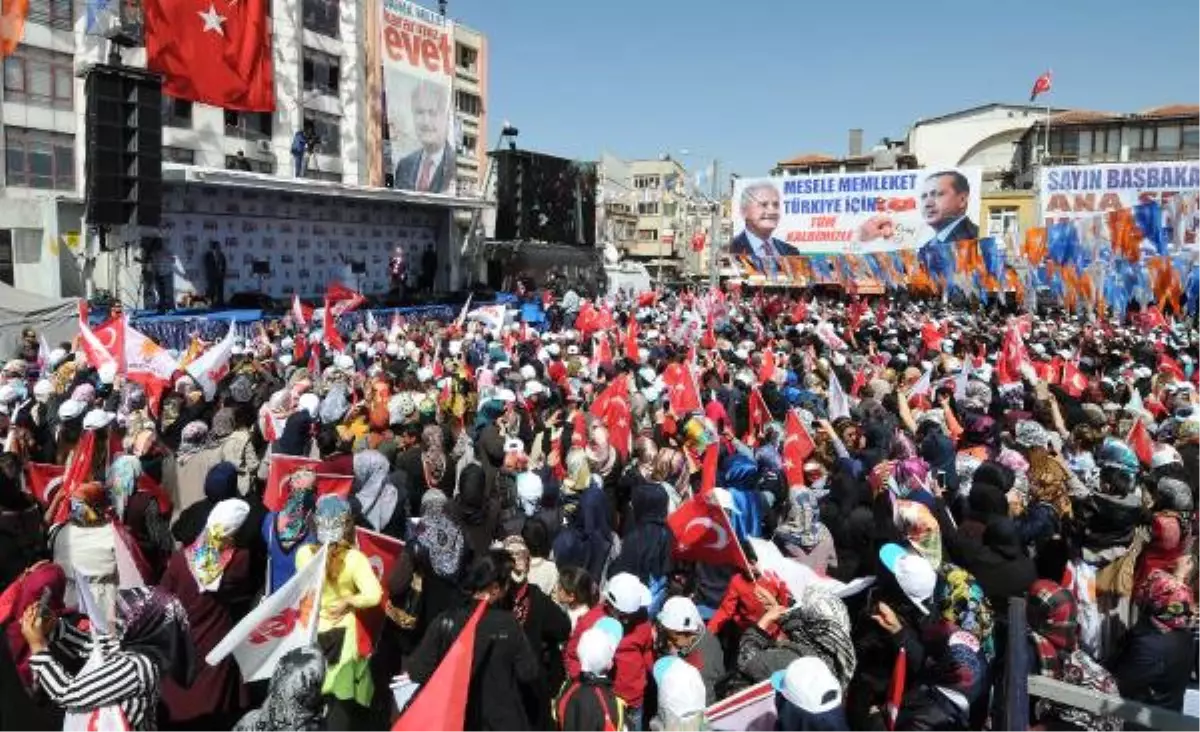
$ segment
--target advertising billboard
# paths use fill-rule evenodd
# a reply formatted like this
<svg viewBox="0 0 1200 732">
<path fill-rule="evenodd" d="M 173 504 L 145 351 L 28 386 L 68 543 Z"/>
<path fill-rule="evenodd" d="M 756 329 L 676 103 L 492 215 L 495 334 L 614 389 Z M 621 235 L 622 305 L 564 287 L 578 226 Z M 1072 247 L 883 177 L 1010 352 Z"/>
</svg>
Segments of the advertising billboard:
<svg viewBox="0 0 1200 732">
<path fill-rule="evenodd" d="M 752 277 L 763 276 L 767 281 L 784 279 L 798 285 L 829 280 L 830 272 L 822 276 L 819 258 L 816 268 L 808 259 L 815 255 L 855 255 L 839 266 L 854 268 L 861 254 L 915 250 L 937 238 L 946 243 L 979 237 L 981 170 L 977 167 L 964 167 L 742 179 L 736 181 L 733 194 L 733 236 L 726 250 L 732 263 Z M 870 277 L 851 271 L 842 276 L 864 281 Z"/>
<path fill-rule="evenodd" d="M 456 147 L 452 86 L 455 69 L 453 23 L 438 13 L 406 0 L 382 0 L 381 47 L 384 107 L 384 172 L 392 175 L 394 188 L 421 192 L 455 193 Z"/>
<path fill-rule="evenodd" d="M 1042 220 L 1046 226 L 1061 222 L 1093 218 L 1102 223 L 1109 212 L 1153 201 L 1159 202 L 1162 208 L 1164 230 L 1171 232 L 1167 239 L 1176 244 L 1195 244 L 1200 213 L 1200 162 L 1196 161 L 1119 163 L 1042 168 L 1040 179 L 1040 200 Z"/>
</svg>

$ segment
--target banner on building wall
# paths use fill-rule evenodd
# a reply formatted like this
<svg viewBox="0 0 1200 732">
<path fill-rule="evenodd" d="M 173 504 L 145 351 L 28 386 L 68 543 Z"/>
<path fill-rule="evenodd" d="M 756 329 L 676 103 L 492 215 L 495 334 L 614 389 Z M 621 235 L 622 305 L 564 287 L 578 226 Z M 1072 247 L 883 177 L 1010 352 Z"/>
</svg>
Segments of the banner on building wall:
<svg viewBox="0 0 1200 732">
<path fill-rule="evenodd" d="M 438 193 L 455 193 L 456 147 L 452 86 L 455 70 L 453 23 L 438 13 L 406 0 L 382 0 L 381 37 L 384 119 L 384 171 L 394 176 L 394 187 L 398 189 Z"/>
<path fill-rule="evenodd" d="M 1106 214 L 1143 203 L 1158 202 L 1163 216 L 1162 226 L 1172 244 L 1197 245 L 1197 231 L 1200 226 L 1200 162 L 1194 161 L 1173 162 L 1119 163 L 1042 168 L 1039 188 L 1042 219 L 1046 227 L 1061 222 L 1089 221 L 1098 226 L 1105 226 Z M 1104 239 L 1105 232 L 1092 232 Z"/>
</svg>

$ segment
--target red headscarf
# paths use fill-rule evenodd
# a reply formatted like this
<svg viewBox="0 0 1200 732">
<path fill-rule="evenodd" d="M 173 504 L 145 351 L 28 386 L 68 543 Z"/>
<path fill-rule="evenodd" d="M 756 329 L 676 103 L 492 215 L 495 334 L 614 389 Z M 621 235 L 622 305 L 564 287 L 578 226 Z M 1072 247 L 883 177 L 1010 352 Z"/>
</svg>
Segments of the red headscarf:
<svg viewBox="0 0 1200 732">
<path fill-rule="evenodd" d="M 13 582 L 0 598 L 0 623 L 6 623 L 5 631 L 9 647 L 20 678 L 27 688 L 32 686 L 33 678 L 29 662 L 31 651 L 21 632 L 21 618 L 29 607 L 39 602 L 44 591 L 48 591 L 49 607 L 55 615 L 60 615 L 64 608 L 63 599 L 66 586 L 66 576 L 60 565 L 44 560 L 28 568 L 18 579 Z"/>
</svg>

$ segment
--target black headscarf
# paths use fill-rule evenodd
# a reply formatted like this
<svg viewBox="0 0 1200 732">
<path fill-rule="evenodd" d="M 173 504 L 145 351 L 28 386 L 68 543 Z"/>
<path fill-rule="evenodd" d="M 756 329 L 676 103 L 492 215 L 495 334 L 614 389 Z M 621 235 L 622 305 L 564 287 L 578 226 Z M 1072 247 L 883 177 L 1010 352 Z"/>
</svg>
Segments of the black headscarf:
<svg viewBox="0 0 1200 732">
<path fill-rule="evenodd" d="M 182 545 L 187 546 L 194 542 L 200 535 L 214 506 L 222 500 L 241 497 L 237 485 L 238 474 L 237 469 L 231 462 L 223 461 L 212 466 L 205 478 L 205 497 L 183 510 L 171 528 L 171 533 Z M 238 542 L 241 546 L 247 530 L 254 535 L 258 530 L 258 523 L 247 519 L 239 533 Z"/>
<path fill-rule="evenodd" d="M 482 467 L 475 463 L 464 468 L 459 479 L 458 493 L 453 500 L 451 513 L 459 522 L 470 547 L 475 556 L 480 556 L 488 551 L 494 536 L 498 513 L 498 505 L 487 497 L 486 477 Z"/>
<path fill-rule="evenodd" d="M 650 584 L 652 578 L 665 576 L 669 570 L 673 537 L 666 524 L 669 502 L 666 491 L 661 484 L 643 484 L 634 488 L 631 497 L 634 527 L 623 539 L 620 552 L 609 569 L 610 575 L 625 572 L 637 576 L 643 583 Z"/>
</svg>

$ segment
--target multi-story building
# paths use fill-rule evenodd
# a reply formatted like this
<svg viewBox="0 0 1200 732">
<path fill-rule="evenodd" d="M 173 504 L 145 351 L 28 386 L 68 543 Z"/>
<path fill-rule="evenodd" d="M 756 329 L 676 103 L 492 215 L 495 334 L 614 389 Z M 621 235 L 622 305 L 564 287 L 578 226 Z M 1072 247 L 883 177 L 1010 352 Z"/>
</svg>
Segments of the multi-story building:
<svg viewBox="0 0 1200 732">
<path fill-rule="evenodd" d="M 239 112 L 164 96 L 162 104 L 164 195 L 171 186 L 195 184 L 201 172 L 210 186 L 253 187 L 260 195 L 277 188 L 292 195 L 341 196 L 410 206 L 421 197 L 398 191 L 373 193 L 368 190 L 383 183 L 377 152 L 380 97 L 368 93 L 368 34 L 378 27 L 365 19 L 378 9 L 377 3 L 342 0 L 270 0 L 276 110 L 262 113 Z M 116 282 L 102 282 L 116 265 L 100 262 L 83 220 L 86 102 L 83 83 L 87 68 L 106 59 L 111 42 L 89 30 L 83 4 L 67 0 L 32 0 L 22 42 L 5 63 L 0 109 L 0 138 L 7 153 L 0 188 L 0 281 L 48 295 L 83 295 L 89 282 L 117 291 Z M 484 35 L 456 22 L 454 98 L 456 127 L 458 196 L 478 198 L 486 167 L 487 40 Z M 289 149 L 295 132 L 310 123 L 322 142 L 308 164 L 304 181 L 296 181 Z M 144 68 L 144 49 L 125 50 L 123 63 Z M 448 241 L 456 238 L 453 223 L 440 224 L 437 236 Z M 240 154 L 254 176 L 232 169 L 241 165 Z"/>
<path fill-rule="evenodd" d="M 629 165 L 632 190 L 629 195 L 631 206 L 637 217 L 634 241 L 627 242 L 623 253 L 627 258 L 645 264 L 651 273 L 660 279 L 675 279 L 685 270 L 684 253 L 689 246 L 682 228 L 685 213 L 692 197 L 687 171 L 680 162 L 668 156 L 650 160 L 634 160 Z"/>
<path fill-rule="evenodd" d="M 849 173 L 885 169 L 906 169 L 915 167 L 915 158 L 907 152 L 904 141 L 883 138 L 879 144 L 869 151 L 864 152 L 862 140 L 863 133 L 862 129 L 850 129 L 848 137 L 848 154 L 842 158 L 821 153 L 805 153 L 779 162 L 769 173 L 774 176 L 789 176 Z"/>
</svg>

